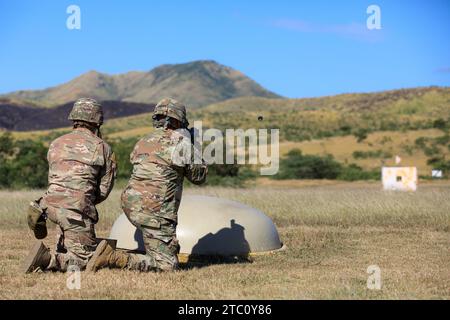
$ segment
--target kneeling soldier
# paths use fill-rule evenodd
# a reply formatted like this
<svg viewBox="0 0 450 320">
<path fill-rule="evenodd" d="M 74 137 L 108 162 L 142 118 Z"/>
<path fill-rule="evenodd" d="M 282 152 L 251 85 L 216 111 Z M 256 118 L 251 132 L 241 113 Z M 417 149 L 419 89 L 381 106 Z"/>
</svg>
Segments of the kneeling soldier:
<svg viewBox="0 0 450 320">
<path fill-rule="evenodd" d="M 122 194 L 121 200 L 123 210 L 132 224 L 142 231 L 143 235 L 146 254 L 127 253 L 113 248 L 108 242 L 102 240 L 87 267 L 87 271 L 95 271 L 103 267 L 120 268 L 143 271 L 170 271 L 176 269 L 178 265 L 179 246 L 176 237 L 177 216 L 182 194 L 184 177 L 195 184 L 201 184 L 205 182 L 207 173 L 207 166 L 199 154 L 192 151 L 193 147 L 188 131 L 179 129 L 186 129 L 188 125 L 185 106 L 172 99 L 164 99 L 155 106 L 153 117 L 153 123 L 155 131 L 141 139 L 135 146 L 130 158 L 133 165 L 133 172 L 128 184 Z M 183 145 L 192 152 L 187 152 L 178 158 L 180 149 Z M 194 158 L 199 158 L 199 163 L 195 163 Z"/>
<path fill-rule="evenodd" d="M 45 270 L 66 271 L 69 265 L 76 265 L 80 270 L 84 269 L 89 259 L 93 254 L 97 245 L 94 226 L 98 221 L 98 214 L 95 206 L 105 200 L 112 189 L 116 173 L 115 157 L 109 145 L 101 139 L 100 128 L 103 122 L 103 113 L 101 105 L 93 99 L 79 99 L 75 103 L 69 117 L 73 122 L 73 131 L 54 140 L 50 145 L 47 157 L 49 162 L 48 189 L 44 196 L 31 204 L 28 215 L 28 222 L 30 227 L 35 233 L 36 238 L 41 239 L 47 235 L 45 220 L 47 218 L 59 226 L 58 242 L 55 254 L 51 254 L 49 249 L 40 241 L 33 246 L 22 267 L 24 272 L 32 272 L 38 270 Z"/>
</svg>

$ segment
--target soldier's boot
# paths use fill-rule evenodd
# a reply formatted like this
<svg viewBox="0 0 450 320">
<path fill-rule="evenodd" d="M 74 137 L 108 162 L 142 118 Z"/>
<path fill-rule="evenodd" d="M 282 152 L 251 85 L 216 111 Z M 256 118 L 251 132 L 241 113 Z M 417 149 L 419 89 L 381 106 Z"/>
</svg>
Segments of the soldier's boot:
<svg viewBox="0 0 450 320">
<path fill-rule="evenodd" d="M 30 251 L 28 255 L 25 259 L 22 264 L 22 268 L 21 268 L 24 273 L 28 273 L 37 271 L 39 269 L 43 271 L 49 267 L 52 257 L 49 248 L 44 245 L 42 241 L 37 241 L 33 246 Z"/>
<path fill-rule="evenodd" d="M 97 247 L 93 255 L 89 261 L 86 267 L 86 271 L 91 272 L 95 272 L 100 269 L 108 267 L 111 268 L 120 268 L 122 269 L 126 268 L 128 264 L 129 256 L 125 251 L 115 250 L 113 246 L 106 240 L 102 240 Z"/>
</svg>

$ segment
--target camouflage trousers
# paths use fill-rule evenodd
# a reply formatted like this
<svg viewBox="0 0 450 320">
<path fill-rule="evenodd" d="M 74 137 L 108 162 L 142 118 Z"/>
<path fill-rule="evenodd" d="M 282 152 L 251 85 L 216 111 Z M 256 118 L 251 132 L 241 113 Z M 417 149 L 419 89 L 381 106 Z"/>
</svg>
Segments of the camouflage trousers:
<svg viewBox="0 0 450 320">
<path fill-rule="evenodd" d="M 52 258 L 49 267 L 46 269 L 57 271 L 67 271 L 68 266 L 77 266 L 81 270 L 85 269 L 86 265 L 93 254 L 97 245 L 94 224 L 91 219 L 71 210 L 59 209 L 48 207 L 46 210 L 48 218 L 58 226 L 56 253 L 52 254 Z"/>
<path fill-rule="evenodd" d="M 161 217 L 153 216 L 152 221 L 158 222 L 150 226 L 144 226 L 136 224 L 130 220 L 138 229 L 142 231 L 146 254 L 130 253 L 127 268 L 131 270 L 136 270 L 145 272 L 152 271 L 172 271 L 178 268 L 178 255 L 180 247 L 176 238 L 176 222 Z"/>
</svg>

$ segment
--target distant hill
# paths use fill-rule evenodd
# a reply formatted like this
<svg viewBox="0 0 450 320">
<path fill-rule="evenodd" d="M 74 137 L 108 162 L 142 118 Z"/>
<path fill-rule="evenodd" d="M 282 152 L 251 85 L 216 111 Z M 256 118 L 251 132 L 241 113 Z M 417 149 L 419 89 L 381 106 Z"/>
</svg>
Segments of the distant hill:
<svg viewBox="0 0 450 320">
<path fill-rule="evenodd" d="M 433 128 L 437 120 L 448 124 L 450 120 L 450 87 L 423 87 L 417 88 L 384 91 L 373 93 L 344 94 L 317 98 L 291 99 L 269 99 L 254 97 L 237 98 L 213 104 L 192 112 L 196 119 L 201 119 L 211 127 L 220 129 L 231 128 L 280 128 L 280 139 L 291 141 L 298 141 L 352 134 L 362 130 L 370 132 L 397 130 L 413 130 Z M 262 121 L 257 120 L 261 115 Z"/>
<path fill-rule="evenodd" d="M 450 87 L 426 87 L 386 91 L 373 93 L 343 94 L 334 96 L 299 99 L 279 99 L 255 97 L 246 97 L 231 99 L 188 111 L 189 121 L 202 120 L 205 126 L 222 129 L 231 128 L 280 128 L 280 138 L 289 141 L 297 141 L 341 135 L 350 134 L 359 129 L 373 131 L 424 129 L 433 127 L 433 122 L 439 119 L 447 121 L 450 117 Z M 71 103 L 60 105 L 53 110 L 23 106 L 7 100 L 0 100 L 0 128 L 22 131 L 54 128 L 68 126 L 67 116 L 70 109 Z M 139 132 L 137 128 L 151 125 L 148 114 L 138 115 L 153 111 L 153 105 L 114 101 L 107 101 L 105 109 L 106 125 L 104 130 L 113 132 L 126 131 Z M 135 115 L 132 120 L 120 117 Z M 259 115 L 263 117 L 262 121 L 258 120 Z M 117 118 L 112 121 L 107 120 Z"/>
<path fill-rule="evenodd" d="M 188 111 L 188 117 L 191 124 L 196 120 L 201 120 L 204 128 L 216 128 L 222 130 L 233 128 L 279 129 L 280 141 L 287 141 L 298 142 L 337 137 L 349 136 L 358 137 L 363 141 L 365 135 L 384 132 L 389 136 L 391 132 L 398 132 L 394 139 L 399 139 L 402 132 L 417 131 L 444 128 L 450 128 L 450 87 L 426 87 L 394 90 L 372 93 L 344 94 L 317 98 L 293 99 L 271 99 L 252 97 L 248 97 L 232 99 L 193 110 Z M 150 130 L 149 114 L 143 114 L 124 118 L 117 118 L 107 122 L 104 129 L 104 134 L 113 137 L 127 137 L 140 136 Z M 405 152 L 411 152 L 408 148 L 409 144 L 405 142 Z M 395 145 L 400 145 L 402 141 L 395 141 Z M 388 136 L 385 143 L 390 144 Z"/>
<path fill-rule="evenodd" d="M 1 95 L 0 98 L 17 100 L 49 107 L 55 107 L 75 100 L 81 97 L 90 97 L 104 101 L 108 100 L 143 103 L 155 103 L 164 97 L 168 96 L 179 100 L 193 108 L 202 106 L 232 98 L 248 96 L 254 96 L 270 98 L 279 98 L 281 97 L 267 90 L 241 72 L 213 61 L 206 60 L 180 64 L 168 64 L 157 67 L 148 72 L 130 72 L 122 74 L 112 75 L 91 71 L 63 84 L 42 90 L 23 90 Z"/>
<path fill-rule="evenodd" d="M 4 100 L 0 100 L 0 128 L 12 131 L 20 131 L 43 130 L 65 127 L 70 126 L 71 122 L 67 119 L 74 102 L 67 103 L 53 108 L 38 108 L 31 106 L 18 104 L 20 103 Z M 153 112 L 154 104 L 148 104 L 128 102 L 112 101 L 102 101 L 104 113 L 106 119 L 111 119 L 149 112 Z"/>
</svg>

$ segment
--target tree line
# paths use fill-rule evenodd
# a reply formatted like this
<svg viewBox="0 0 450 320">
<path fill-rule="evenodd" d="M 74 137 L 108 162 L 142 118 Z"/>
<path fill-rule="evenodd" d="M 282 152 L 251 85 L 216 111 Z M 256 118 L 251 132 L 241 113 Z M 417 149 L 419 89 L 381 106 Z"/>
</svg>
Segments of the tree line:
<svg viewBox="0 0 450 320">
<path fill-rule="evenodd" d="M 43 188 L 47 187 L 48 167 L 47 159 L 48 139 L 34 140 L 29 139 L 23 140 L 15 139 L 7 132 L 0 135 L 0 188 L 17 189 L 28 189 Z M 339 162 L 330 155 L 323 156 L 311 155 L 305 155 L 298 149 L 293 149 L 284 158 L 280 159 L 280 168 L 278 173 L 270 178 L 277 179 L 334 179 L 351 181 L 361 180 L 380 179 L 380 170 L 366 171 L 355 164 L 345 165 Z M 258 169 L 249 165 L 225 164 L 211 164 L 209 170 L 207 185 L 236 186 L 244 186 L 253 181 L 258 175 Z M 138 138 L 128 138 L 126 139 L 115 139 L 108 141 L 116 155 L 118 170 L 118 181 L 127 181 L 132 173 L 132 165 L 129 160 L 129 156 Z"/>
</svg>

